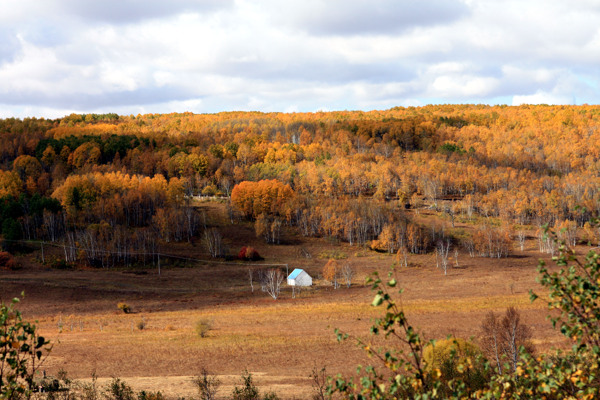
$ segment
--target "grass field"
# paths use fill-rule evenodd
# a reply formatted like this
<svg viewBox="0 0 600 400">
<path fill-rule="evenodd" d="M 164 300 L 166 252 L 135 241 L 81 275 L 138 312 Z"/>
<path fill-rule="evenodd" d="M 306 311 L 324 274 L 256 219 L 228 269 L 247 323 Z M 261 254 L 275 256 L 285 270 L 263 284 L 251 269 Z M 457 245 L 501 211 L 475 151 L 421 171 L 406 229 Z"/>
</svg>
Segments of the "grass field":
<svg viewBox="0 0 600 400">
<path fill-rule="evenodd" d="M 334 289 L 318 279 L 314 288 L 292 298 L 290 289 L 286 288 L 276 302 L 258 289 L 251 293 L 247 275 L 252 263 L 229 265 L 192 262 L 164 265 L 159 276 L 156 269 L 135 270 L 52 270 L 32 262 L 35 253 L 19 257 L 22 270 L 0 272 L 0 294 L 5 301 L 25 290 L 25 297 L 20 306 L 26 319 L 37 319 L 41 332 L 55 344 L 44 368 L 52 375 L 63 368 L 71 378 L 88 379 L 94 371 L 101 383 L 112 377 L 120 377 L 138 389 L 159 390 L 172 397 L 194 394 L 190 377 L 198 374 L 203 367 L 220 376 L 223 383 L 221 394 L 227 394 L 245 369 L 251 372 L 262 390 L 275 390 L 284 398 L 311 398 L 311 383 L 308 377 L 313 367 L 326 367 L 329 373 L 353 373 L 357 364 L 370 362 L 354 343 L 337 343 L 333 330 L 337 328 L 367 340 L 369 327 L 382 310 L 370 306 L 373 293 L 364 283 L 365 277 L 375 271 L 386 273 L 395 260 L 393 256 L 319 239 L 290 236 L 282 246 L 266 246 L 254 237 L 251 226 L 241 225 L 225 227 L 224 235 L 231 250 L 243 244 L 254 245 L 265 258 L 265 263 L 282 263 L 303 268 L 316 278 L 332 252 L 345 258 L 357 271 L 351 288 Z M 514 251 L 513 256 L 503 259 L 470 258 L 467 254 L 459 254 L 459 267 L 450 268 L 446 276 L 436 267 L 433 255 L 410 256 L 410 268 L 397 268 L 397 278 L 405 293 L 398 297 L 411 322 L 431 340 L 452 335 L 465 338 L 477 336 L 482 318 L 489 311 L 503 312 L 507 306 L 516 306 L 521 312 L 523 321 L 531 327 L 538 352 L 566 344 L 546 319 L 547 311 L 543 299 L 530 304 L 528 289 L 541 290 L 535 280 L 539 254 L 530 240 L 524 252 Z M 169 251 L 193 258 L 205 256 L 201 244 L 170 245 Z M 213 328 L 204 339 L 195 334 L 195 325 L 200 319 L 208 319 Z M 126 314 L 116 308 L 119 301 L 129 304 L 134 312 Z M 144 329 L 137 328 L 143 320 Z"/>
</svg>

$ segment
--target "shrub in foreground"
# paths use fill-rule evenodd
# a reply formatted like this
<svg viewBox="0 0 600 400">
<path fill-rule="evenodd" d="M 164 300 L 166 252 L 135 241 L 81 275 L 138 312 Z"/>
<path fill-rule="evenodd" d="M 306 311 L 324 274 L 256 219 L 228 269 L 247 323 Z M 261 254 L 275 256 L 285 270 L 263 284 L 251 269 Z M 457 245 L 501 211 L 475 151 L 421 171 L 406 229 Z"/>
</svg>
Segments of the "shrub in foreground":
<svg viewBox="0 0 600 400">
<path fill-rule="evenodd" d="M 262 397 L 259 394 L 259 389 L 255 385 L 252 376 L 247 370 L 242 373 L 242 385 L 239 387 L 235 386 L 230 400 L 279 400 L 279 397 L 273 392 L 269 392 L 265 393 Z"/>
<path fill-rule="evenodd" d="M 106 400 L 135 400 L 134 390 L 126 383 L 118 378 L 114 378 L 108 385 L 104 391 L 104 395 Z"/>
<path fill-rule="evenodd" d="M 557 351 L 551 354 L 534 357 L 521 345 L 515 363 L 508 362 L 500 369 L 480 357 L 462 357 L 461 350 L 450 345 L 450 355 L 442 357 L 443 362 L 439 364 L 435 357 L 429 360 L 424 356 L 424 350 L 428 345 L 407 320 L 406 316 L 388 291 L 395 288 L 397 283 L 392 271 L 386 281 L 382 281 L 376 273 L 370 281 L 376 293 L 372 306 L 385 306 L 385 316 L 376 320 L 370 331 L 374 335 L 392 339 L 394 343 L 381 350 L 375 350 L 369 345 L 359 340 L 359 344 L 373 357 L 381 361 L 377 366 L 358 367 L 358 377 L 346 378 L 340 375 L 329 379 L 328 395 L 351 399 L 507 399 L 595 399 L 600 397 L 600 284 L 600 255 L 591 251 L 582 262 L 563 244 L 555 261 L 560 268 L 560 272 L 550 272 L 541 261 L 538 270 L 540 274 L 538 281 L 549 291 L 548 308 L 554 311 L 551 318 L 553 324 L 575 344 L 569 351 Z M 464 373 L 470 371 L 480 371 L 481 375 L 488 377 L 480 385 Z M 452 375 L 444 379 L 444 364 L 448 362 Z M 336 331 L 339 340 L 346 340 L 349 335 Z M 538 298 L 537 294 L 531 293 L 532 301 Z"/>
<path fill-rule="evenodd" d="M 216 400 L 216 395 L 221 384 L 220 380 L 215 376 L 211 374 L 204 368 L 202 368 L 200 375 L 193 379 L 193 384 L 197 387 L 200 400 Z"/>
<path fill-rule="evenodd" d="M 32 392 L 35 374 L 49 350 L 49 342 L 43 337 L 38 335 L 36 325 L 23 321 L 21 313 L 15 308 L 19 301 L 16 297 L 12 302 L 7 304 L 0 302 L 0 400 L 11 400 L 29 397 Z"/>
<path fill-rule="evenodd" d="M 425 368 L 425 372 L 431 375 L 438 374 L 441 382 L 448 382 L 454 380 L 460 380 L 473 389 L 484 387 L 485 383 L 489 378 L 484 362 L 484 357 L 482 351 L 475 343 L 459 338 L 451 338 L 433 341 L 427 344 L 423 353 L 423 357 Z"/>
</svg>

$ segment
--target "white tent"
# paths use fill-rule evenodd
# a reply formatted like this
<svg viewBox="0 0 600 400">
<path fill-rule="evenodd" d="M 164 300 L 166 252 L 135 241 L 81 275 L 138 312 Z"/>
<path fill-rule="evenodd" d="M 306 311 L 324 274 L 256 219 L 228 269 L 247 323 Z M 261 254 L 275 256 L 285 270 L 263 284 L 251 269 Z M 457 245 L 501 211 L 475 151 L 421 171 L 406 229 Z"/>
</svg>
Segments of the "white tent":
<svg viewBox="0 0 600 400">
<path fill-rule="evenodd" d="M 312 286 L 312 278 L 302 269 L 294 269 L 291 274 L 287 278 L 287 284 L 290 286 Z"/>
</svg>

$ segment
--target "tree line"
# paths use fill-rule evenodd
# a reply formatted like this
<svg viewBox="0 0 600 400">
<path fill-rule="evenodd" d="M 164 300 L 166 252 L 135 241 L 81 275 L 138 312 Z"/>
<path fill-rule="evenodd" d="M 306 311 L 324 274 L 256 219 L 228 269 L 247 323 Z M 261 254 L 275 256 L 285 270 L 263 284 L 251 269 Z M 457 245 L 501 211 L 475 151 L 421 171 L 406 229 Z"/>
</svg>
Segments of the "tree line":
<svg viewBox="0 0 600 400">
<path fill-rule="evenodd" d="M 132 228 L 157 227 L 160 241 L 189 240 L 197 233 L 197 217 L 184 200 L 199 195 L 232 197 L 231 209 L 252 220 L 260 220 L 255 229 L 267 242 L 278 243 L 283 229 L 294 225 L 304 235 L 331 236 L 360 246 L 377 239 L 376 248 L 410 247 L 413 252 L 427 251 L 437 244 L 434 236 L 429 243 L 407 242 L 421 231 L 418 222 L 406 216 L 401 209 L 427 206 L 452 216 L 494 218 L 509 224 L 541 226 L 573 223 L 580 232 L 600 212 L 600 142 L 598 134 L 600 108 L 596 106 L 518 106 L 443 105 L 367 112 L 273 113 L 241 112 L 197 115 L 190 112 L 160 115 L 73 114 L 59 119 L 0 119 L 0 198 L 19 199 L 38 197 L 59 200 L 62 210 L 46 211 L 48 223 L 56 227 L 52 237 L 102 222 Z M 39 238 L 44 212 L 31 216 L 25 201 L 18 200 L 24 209 L 8 219 L 6 233 Z M 284 190 L 279 194 L 256 192 L 257 198 L 243 204 L 233 201 L 249 185 L 276 185 L 264 182 L 278 182 Z M 479 232 L 480 238 L 472 237 L 479 254 L 499 253 L 484 249 L 485 233 Z M 260 209 L 273 195 L 276 211 Z M 393 216 L 380 217 L 379 211 Z"/>
</svg>

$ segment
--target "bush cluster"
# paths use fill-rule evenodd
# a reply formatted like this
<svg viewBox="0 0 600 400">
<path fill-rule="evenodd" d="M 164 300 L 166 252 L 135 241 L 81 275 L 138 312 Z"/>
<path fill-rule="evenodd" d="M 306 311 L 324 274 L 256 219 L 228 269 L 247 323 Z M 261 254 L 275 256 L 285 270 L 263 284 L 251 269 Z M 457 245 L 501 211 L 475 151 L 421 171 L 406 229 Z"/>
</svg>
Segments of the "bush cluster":
<svg viewBox="0 0 600 400">
<path fill-rule="evenodd" d="M 600 289 L 600 255 L 592 250 L 582 261 L 563 244 L 559 246 L 560 254 L 555 260 L 561 270 L 553 273 L 541 261 L 538 270 L 540 274 L 539 281 L 549 292 L 548 307 L 554 311 L 551 316 L 552 324 L 574 343 L 570 351 L 533 356 L 527 341 L 528 333 L 521 325 L 514 309 L 509 309 L 501 321 L 490 315 L 481 327 L 490 332 L 497 332 L 496 362 L 489 361 L 474 345 L 460 339 L 453 339 L 431 343 L 425 342 L 422 337 L 409 323 L 404 312 L 389 293 L 398 284 L 391 271 L 387 280 L 381 280 L 377 274 L 370 280 L 375 291 L 374 306 L 386 306 L 385 316 L 375 321 L 370 332 L 398 342 L 377 350 L 359 341 L 370 355 L 381 361 L 381 365 L 359 368 L 357 377 L 346 378 L 340 375 L 329 380 L 328 395 L 352 399 L 531 399 L 596 399 L 600 397 Z M 337 331 L 338 339 L 345 340 L 350 336 Z M 531 299 L 535 301 L 539 297 L 532 292 Z M 509 337 L 502 336 L 508 331 Z"/>
</svg>

